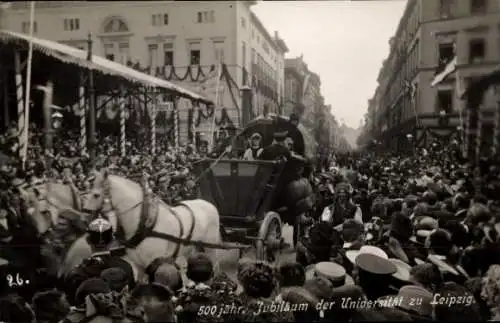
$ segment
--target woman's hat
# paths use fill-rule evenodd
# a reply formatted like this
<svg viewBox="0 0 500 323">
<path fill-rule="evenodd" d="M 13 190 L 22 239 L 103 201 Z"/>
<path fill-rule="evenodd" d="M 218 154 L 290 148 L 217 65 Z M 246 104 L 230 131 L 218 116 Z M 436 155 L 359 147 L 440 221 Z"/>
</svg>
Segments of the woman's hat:
<svg viewBox="0 0 500 323">
<path fill-rule="evenodd" d="M 261 137 L 260 133 L 253 133 L 250 138 L 251 139 L 262 139 L 262 135 Z"/>
<path fill-rule="evenodd" d="M 358 250 L 350 250 L 346 251 L 346 256 L 349 260 L 351 263 L 355 264 L 356 262 L 356 258 L 360 255 L 365 254 L 369 254 L 374 255 L 387 260 L 389 258 L 385 251 L 384 251 L 380 248 L 373 246 L 369 246 L 367 245 L 362 247 Z"/>
<path fill-rule="evenodd" d="M 332 283 L 334 287 L 337 287 L 345 285 L 353 285 L 354 281 L 352 277 L 346 273 L 346 270 L 340 265 L 336 263 L 332 262 L 321 262 L 316 264 L 307 270 L 306 275 L 306 279 L 309 280 L 313 279 L 315 277 L 322 277 L 328 279 Z"/>
</svg>

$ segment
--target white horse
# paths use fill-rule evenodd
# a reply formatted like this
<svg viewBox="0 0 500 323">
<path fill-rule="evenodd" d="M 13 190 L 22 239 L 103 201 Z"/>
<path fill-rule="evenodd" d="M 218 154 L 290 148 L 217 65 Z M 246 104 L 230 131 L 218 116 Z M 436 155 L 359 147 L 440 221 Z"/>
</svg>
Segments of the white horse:
<svg viewBox="0 0 500 323">
<path fill-rule="evenodd" d="M 40 251 L 50 272 L 55 275 L 59 271 L 60 265 L 64 256 L 64 252 L 57 252 L 60 250 L 67 250 L 72 243 L 85 231 L 85 215 L 73 209 L 79 204 L 76 200 L 80 196 L 76 196 L 69 185 L 58 183 L 49 182 L 40 185 L 30 186 L 21 191 L 24 198 L 29 201 L 30 208 L 26 214 L 31 223 L 35 228 L 39 237 L 43 237 L 43 239 Z"/>
<path fill-rule="evenodd" d="M 62 212 L 69 210 L 74 210 L 75 206 L 78 204 L 72 191 L 69 185 L 58 183 L 47 182 L 43 184 L 25 188 L 25 194 L 33 195 L 37 201 L 36 212 L 28 212 L 28 215 L 35 226 L 39 234 L 41 235 L 48 231 L 52 227 L 57 224 L 58 219 Z"/>
<path fill-rule="evenodd" d="M 156 258 L 165 257 L 189 256 L 198 247 L 207 248 L 207 251 L 216 265 L 216 250 L 221 243 L 219 212 L 214 205 L 206 201 L 200 199 L 185 201 L 180 206 L 172 207 L 157 199 L 150 208 L 144 207 L 146 202 L 142 187 L 138 184 L 125 178 L 108 174 L 106 169 L 97 174 L 94 184 L 83 205 L 83 210 L 94 211 L 102 211 L 107 205 L 111 205 L 116 217 L 116 227 L 120 240 L 125 241 L 126 253 L 124 258 L 136 267 L 136 279 L 140 279 L 145 270 Z M 59 274 L 63 275 L 93 254 L 85 236 L 78 239 L 69 250 Z"/>
</svg>

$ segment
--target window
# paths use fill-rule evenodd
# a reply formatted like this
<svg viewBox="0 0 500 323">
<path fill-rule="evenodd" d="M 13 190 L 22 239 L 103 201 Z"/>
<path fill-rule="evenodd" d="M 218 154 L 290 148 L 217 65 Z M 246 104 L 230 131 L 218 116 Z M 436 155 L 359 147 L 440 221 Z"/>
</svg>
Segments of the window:
<svg viewBox="0 0 500 323">
<path fill-rule="evenodd" d="M 255 64 L 257 63 L 257 56 L 256 51 L 253 47 L 252 50 L 252 63 Z"/>
<path fill-rule="evenodd" d="M 64 30 L 67 31 L 73 31 L 81 29 L 80 28 L 79 18 L 67 18 L 65 19 L 64 20 Z"/>
<path fill-rule="evenodd" d="M 270 53 L 270 49 L 268 43 L 264 41 L 262 44 L 262 46 L 265 52 L 269 54 Z"/>
<path fill-rule="evenodd" d="M 104 45 L 104 54 L 106 58 L 110 60 L 114 60 L 115 59 L 114 50 L 114 45 L 109 43 Z"/>
<path fill-rule="evenodd" d="M 470 10 L 471 14 L 482 14 L 486 13 L 486 1 L 484 0 L 471 0 L 470 5 Z"/>
<path fill-rule="evenodd" d="M 255 39 L 255 31 L 253 28 L 251 33 L 252 39 Z"/>
<path fill-rule="evenodd" d="M 174 64 L 174 44 L 172 43 L 166 43 L 163 45 L 164 57 L 164 65 L 169 66 L 173 66 Z"/>
<path fill-rule="evenodd" d="M 239 18 L 241 19 L 241 27 L 245 29 L 246 29 L 246 19 L 243 17 Z"/>
<path fill-rule="evenodd" d="M 27 22 L 23 22 L 22 25 L 22 29 L 23 33 L 27 33 L 26 34 L 30 32 L 30 25 L 29 21 Z M 37 21 L 33 22 L 33 33 L 37 33 Z"/>
<path fill-rule="evenodd" d="M 260 35 L 257 35 L 257 43 L 260 43 Z"/>
<path fill-rule="evenodd" d="M 213 11 L 203 11 L 201 12 L 197 12 L 197 23 L 214 23 L 215 21 L 215 12 Z"/>
<path fill-rule="evenodd" d="M 190 49 L 189 54 L 190 52 L 190 57 L 189 62 L 190 60 L 190 65 L 200 65 L 201 59 L 201 46 L 200 42 L 191 42 L 189 45 Z"/>
<path fill-rule="evenodd" d="M 156 44 L 149 44 L 148 47 L 148 63 L 149 67 L 156 68 L 158 65 L 158 45 Z"/>
<path fill-rule="evenodd" d="M 469 41 L 469 63 L 478 63 L 484 60 L 486 52 L 486 48 L 485 41 L 484 39 L 474 39 Z"/>
<path fill-rule="evenodd" d="M 107 23 L 104 29 L 105 34 L 106 33 L 113 33 L 128 32 L 129 30 L 127 25 L 125 22 L 118 18 L 114 18 Z"/>
<path fill-rule="evenodd" d="M 447 18 L 451 17 L 451 11 L 452 5 L 454 0 L 440 0 L 439 11 L 439 16 L 442 18 Z"/>
<path fill-rule="evenodd" d="M 439 44 L 439 61 L 438 65 L 440 66 L 444 66 L 447 64 L 454 58 L 455 54 L 455 47 L 454 43 L 442 43 L 444 44 Z"/>
<path fill-rule="evenodd" d="M 247 62 L 246 55 L 247 57 L 246 48 L 246 43 L 244 42 L 242 42 L 242 67 L 245 68 L 247 67 Z"/>
<path fill-rule="evenodd" d="M 441 90 L 438 90 L 437 97 L 437 112 L 440 113 L 443 111 L 447 114 L 451 113 L 453 110 L 453 91 L 454 90 L 450 89 L 443 90 L 445 89 Z"/>
<path fill-rule="evenodd" d="M 155 26 L 159 26 L 168 25 L 169 20 L 168 15 L 168 14 L 164 13 L 166 14 L 156 14 L 152 15 L 152 25 Z"/>
<path fill-rule="evenodd" d="M 224 41 L 213 41 L 213 43 L 215 51 L 215 63 L 223 63 L 224 61 Z"/>
<path fill-rule="evenodd" d="M 128 61 L 130 56 L 130 52 L 129 43 L 127 42 L 121 42 L 123 43 L 119 43 L 119 62 L 125 65 Z"/>
</svg>

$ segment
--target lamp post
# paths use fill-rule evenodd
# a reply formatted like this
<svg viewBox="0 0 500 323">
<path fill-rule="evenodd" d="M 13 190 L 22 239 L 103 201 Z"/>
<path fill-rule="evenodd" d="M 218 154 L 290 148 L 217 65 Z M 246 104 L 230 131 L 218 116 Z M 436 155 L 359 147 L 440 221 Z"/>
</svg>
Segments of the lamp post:
<svg viewBox="0 0 500 323">
<path fill-rule="evenodd" d="M 63 116 L 58 110 L 63 110 L 62 108 L 57 106 L 53 104 L 53 83 L 49 80 L 45 86 L 38 86 L 35 88 L 44 92 L 43 109 L 44 135 L 44 153 L 47 170 L 49 170 L 51 166 L 52 155 L 53 145 L 53 138 L 54 132 L 60 128 L 62 124 Z"/>
<path fill-rule="evenodd" d="M 413 135 L 411 133 L 407 133 L 406 136 L 408 142 L 412 150 L 413 154 L 415 154 L 415 148 L 413 142 Z"/>
</svg>

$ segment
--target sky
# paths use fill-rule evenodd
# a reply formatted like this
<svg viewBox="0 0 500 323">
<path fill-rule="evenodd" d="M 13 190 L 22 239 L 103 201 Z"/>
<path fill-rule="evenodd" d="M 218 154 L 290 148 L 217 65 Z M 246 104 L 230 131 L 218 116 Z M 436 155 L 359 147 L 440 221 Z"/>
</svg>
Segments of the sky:
<svg viewBox="0 0 500 323">
<path fill-rule="evenodd" d="M 357 128 L 368 107 L 368 101 L 374 94 L 377 84 L 377 76 L 383 61 L 389 54 L 389 40 L 394 34 L 406 3 L 406 0 L 385 0 L 347 1 L 260 1 L 252 9 L 272 35 L 276 29 L 291 51 L 284 56 L 289 59 L 304 54 L 304 59 L 310 70 L 320 76 L 322 84 L 321 91 L 327 104 L 332 105 L 332 112 L 339 122 L 343 121 L 350 127 Z"/>
</svg>

